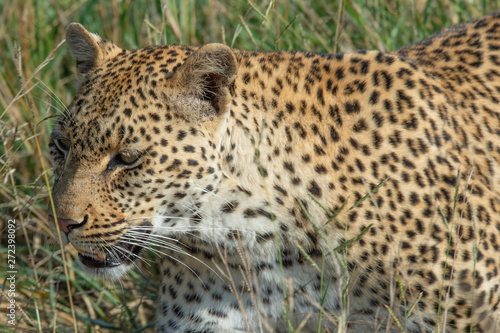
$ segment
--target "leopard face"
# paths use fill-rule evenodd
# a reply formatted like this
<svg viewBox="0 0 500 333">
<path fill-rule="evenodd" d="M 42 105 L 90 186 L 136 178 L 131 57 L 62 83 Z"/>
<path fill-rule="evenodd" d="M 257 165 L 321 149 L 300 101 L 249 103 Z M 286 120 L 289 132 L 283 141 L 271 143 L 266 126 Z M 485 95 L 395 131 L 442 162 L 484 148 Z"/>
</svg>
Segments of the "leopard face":
<svg viewBox="0 0 500 333">
<path fill-rule="evenodd" d="M 96 43 L 99 54 L 107 52 L 114 56 L 105 74 L 99 69 L 87 74 L 79 89 L 78 95 L 58 122 L 52 134 L 50 150 L 54 165 L 55 182 L 52 194 L 57 208 L 50 217 L 56 216 L 65 241 L 70 242 L 80 253 L 79 258 L 84 267 L 102 277 L 117 278 L 139 257 L 145 241 L 152 241 L 149 236 L 155 224 L 159 224 L 159 228 L 174 228 L 178 223 L 198 225 L 199 219 L 197 211 L 202 204 L 210 200 L 206 194 L 216 189 L 222 177 L 220 167 L 215 159 L 216 140 L 207 122 L 200 128 L 197 119 L 191 117 L 186 110 L 194 108 L 210 118 L 214 101 L 200 99 L 195 102 L 190 100 L 191 93 L 179 95 L 172 74 L 193 50 L 169 50 L 165 49 L 126 53 L 92 35 L 86 35 L 86 42 Z M 168 66 L 153 66 L 158 74 L 149 75 L 152 68 L 141 68 L 150 59 L 160 59 L 165 52 L 170 52 Z M 133 76 L 123 71 L 130 62 L 137 62 Z M 87 64 L 79 64 L 79 74 L 84 75 Z M 115 63 L 122 63 L 123 68 L 115 68 Z M 138 95 L 128 95 L 134 89 Z M 101 93 L 93 94 L 96 89 Z M 73 26 L 73 30 L 82 28 Z"/>
<path fill-rule="evenodd" d="M 122 275 L 140 259 L 143 249 L 150 248 L 162 258 L 162 276 L 157 324 L 157 331 L 252 331 L 264 326 L 266 331 L 286 331 L 288 323 L 283 308 L 293 314 L 291 326 L 302 323 L 305 330 L 317 329 L 320 310 L 334 318 L 346 318 L 346 328 L 363 332 L 377 321 L 393 330 L 396 326 L 387 309 L 403 317 L 410 332 L 432 331 L 436 326 L 455 331 L 489 331 L 499 326 L 500 210 L 500 116 L 497 110 L 500 99 L 500 65 L 496 55 L 500 16 L 495 14 L 445 31 L 413 46 L 390 53 L 371 51 L 333 55 L 299 52 L 254 52 L 234 50 L 218 43 L 197 47 L 167 45 L 129 51 L 86 31 L 80 24 L 70 24 L 66 40 L 77 62 L 80 85 L 76 96 L 53 130 L 49 149 L 54 167 L 53 208 L 49 213 L 54 232 L 78 250 L 80 263 L 90 273 L 114 280 Z M 321 326 L 328 330 L 340 322 L 323 320 Z"/>
</svg>

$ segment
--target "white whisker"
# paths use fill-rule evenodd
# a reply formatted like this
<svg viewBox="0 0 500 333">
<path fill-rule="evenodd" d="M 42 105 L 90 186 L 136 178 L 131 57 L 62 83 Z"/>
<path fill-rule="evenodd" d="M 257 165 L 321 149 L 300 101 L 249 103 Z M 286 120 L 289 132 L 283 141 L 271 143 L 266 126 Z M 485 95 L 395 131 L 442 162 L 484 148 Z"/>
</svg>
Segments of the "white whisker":
<svg viewBox="0 0 500 333">
<path fill-rule="evenodd" d="M 129 234 L 134 236 L 136 240 L 151 241 L 152 238 L 158 240 L 158 244 L 160 244 L 159 241 L 170 241 L 170 238 L 166 237 L 165 238 L 161 237 L 157 237 L 161 235 L 153 235 L 136 232 L 130 231 L 126 234 L 128 235 Z M 165 246 L 168 246 L 168 249 L 177 250 L 183 251 L 183 249 L 179 246 L 178 245 L 165 243 Z M 127 239 L 133 239 L 124 235 L 122 237 L 127 237 Z"/>
<path fill-rule="evenodd" d="M 186 229 L 184 230 L 175 230 L 176 233 L 181 232 L 186 235 L 188 235 L 195 238 L 201 239 L 203 238 L 192 233 L 193 230 Z M 167 237 L 167 241 L 168 240 L 182 244 L 182 245 L 187 247 L 188 246 L 184 244 L 180 241 L 176 239 L 173 239 L 169 237 L 164 235 L 154 234 L 148 234 L 150 235 Z M 145 233 L 140 231 L 150 231 L 154 229 L 135 229 L 135 231 L 139 234 L 143 234 Z M 169 231 L 171 232 L 174 231 L 170 229 Z M 131 228 L 129 232 L 133 231 Z"/>
<path fill-rule="evenodd" d="M 230 201 L 223 197 L 213 191 L 210 191 L 205 188 L 201 187 L 200 185 L 194 184 L 193 183 L 193 188 L 201 189 L 203 192 L 211 195 L 220 199 L 225 202 L 232 207 L 233 205 Z"/>
<path fill-rule="evenodd" d="M 203 283 L 204 283 L 195 271 L 186 264 L 180 260 L 169 254 L 153 248 L 150 245 L 146 244 L 139 244 L 135 242 L 132 242 L 127 240 L 123 242 L 129 244 L 134 245 L 143 246 L 147 248 L 154 253 L 157 254 L 165 256 L 179 263 L 184 266 Z M 205 263 L 199 259 L 192 255 L 184 251 L 182 252 L 177 252 L 179 253 L 188 256 L 202 264 L 212 271 L 213 273 L 218 275 L 214 270 Z M 125 236 L 122 236 L 121 239 L 126 238 Z"/>
<path fill-rule="evenodd" d="M 130 251 L 124 248 L 122 248 L 116 245 L 110 244 L 107 241 L 103 240 L 101 240 L 107 244 L 108 244 L 108 249 L 112 249 L 113 251 L 117 251 L 122 254 L 126 256 L 128 254 L 135 257 L 143 262 L 149 266 L 150 266 L 150 262 L 153 262 L 150 260 L 148 260 L 138 255 L 137 255 Z M 116 258 L 115 256 L 116 261 L 120 261 L 118 254 L 116 254 Z M 131 261 L 134 266 L 139 269 L 139 268 L 135 263 L 133 260 Z"/>
<path fill-rule="evenodd" d="M 64 115 L 64 111 L 63 111 L 57 107 L 53 104 L 46 100 L 35 96 L 31 96 L 35 99 L 39 100 L 52 108 L 53 108 L 58 111 L 61 115 Z"/>
<path fill-rule="evenodd" d="M 127 219 L 127 221 L 144 220 L 148 219 L 161 218 L 181 219 L 190 220 L 190 218 L 186 217 L 174 216 L 164 215 L 156 215 L 152 216 L 148 216 L 131 218 Z"/>
<path fill-rule="evenodd" d="M 59 105 L 63 107 L 65 111 L 69 111 L 68 110 L 65 104 L 50 87 L 47 86 L 42 80 L 37 77 L 36 76 L 37 81 L 43 85 L 45 87 L 43 88 L 39 86 L 37 86 L 49 96 L 57 102 L 55 103 L 59 103 Z M 63 115 L 66 115 L 66 112 L 62 112 Z M 47 91 L 48 89 L 48 93 Z"/>
<path fill-rule="evenodd" d="M 158 231 L 163 229 L 172 233 L 182 233 L 190 231 L 190 232 L 197 231 L 215 231 L 213 230 L 222 231 L 233 231 L 234 228 L 225 227 L 205 226 L 194 226 L 182 227 L 160 226 L 129 226 L 130 230 L 143 230 L 145 231 L 157 229 Z M 251 230 L 238 229 L 238 232 L 241 232 L 243 234 L 255 234 L 255 231 Z M 193 236 L 197 237 L 194 234 Z"/>
</svg>

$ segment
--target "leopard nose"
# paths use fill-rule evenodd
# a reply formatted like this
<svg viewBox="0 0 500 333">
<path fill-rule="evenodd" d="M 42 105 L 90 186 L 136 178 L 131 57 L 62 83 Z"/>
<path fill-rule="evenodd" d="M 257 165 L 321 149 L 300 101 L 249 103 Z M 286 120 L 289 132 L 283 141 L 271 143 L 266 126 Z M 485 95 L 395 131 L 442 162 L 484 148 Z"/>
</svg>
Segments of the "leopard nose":
<svg viewBox="0 0 500 333">
<path fill-rule="evenodd" d="M 57 218 L 57 223 L 59 227 L 60 230 L 66 234 L 67 234 L 72 230 L 83 226 L 88 218 L 88 216 L 85 216 L 84 220 L 82 222 L 78 222 L 74 220 L 70 219 L 61 218 Z M 53 215 L 49 214 L 49 222 L 51 223 L 55 223 L 55 219 L 54 219 Z"/>
</svg>

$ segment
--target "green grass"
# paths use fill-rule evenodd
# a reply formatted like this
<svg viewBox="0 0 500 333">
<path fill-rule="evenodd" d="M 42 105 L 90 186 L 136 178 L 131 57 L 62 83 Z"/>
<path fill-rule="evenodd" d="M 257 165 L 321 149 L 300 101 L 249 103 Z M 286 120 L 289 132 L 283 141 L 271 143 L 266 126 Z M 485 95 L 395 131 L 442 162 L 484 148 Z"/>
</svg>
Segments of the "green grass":
<svg viewBox="0 0 500 333">
<path fill-rule="evenodd" d="M 322 52 L 346 52 L 358 49 L 392 50 L 417 41 L 441 28 L 472 19 L 499 8 L 500 1 L 428 0 L 317 1 L 295 0 L 278 2 L 194 0 L 181 1 L 125 0 L 96 1 L 44 0 L 11 1 L 0 0 L 0 48 L 2 56 L 0 63 L 0 267 L 0 282 L 5 282 L 7 255 L 7 220 L 16 219 L 17 319 L 17 327 L 7 329 L 19 332 L 53 331 L 56 326 L 58 332 L 93 332 L 110 330 L 123 331 L 150 331 L 155 307 L 157 272 L 155 267 L 145 268 L 145 277 L 136 271 L 119 283 L 111 284 L 90 278 L 74 267 L 71 256 L 67 256 L 70 282 L 67 286 L 61 266 L 61 250 L 49 235 L 46 213 L 49 202 L 45 176 L 50 177 L 47 146 L 49 135 L 57 114 L 70 102 L 74 93 L 75 64 L 65 45 L 57 47 L 63 39 L 66 26 L 71 22 L 80 22 L 93 31 L 125 48 L 136 48 L 154 44 L 172 43 L 201 44 L 212 42 L 223 42 L 235 48 L 259 50 L 310 50 Z M 0 295 L 0 331 L 4 330 L 7 297 Z M 68 300 L 71 293 L 74 306 Z"/>
</svg>

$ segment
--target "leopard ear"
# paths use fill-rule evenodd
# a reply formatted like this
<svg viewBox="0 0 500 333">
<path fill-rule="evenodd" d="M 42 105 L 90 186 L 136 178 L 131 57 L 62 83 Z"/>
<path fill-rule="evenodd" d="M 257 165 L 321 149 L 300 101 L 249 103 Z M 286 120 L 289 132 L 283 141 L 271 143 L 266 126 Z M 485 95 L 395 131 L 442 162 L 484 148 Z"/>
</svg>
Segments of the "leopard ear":
<svg viewBox="0 0 500 333">
<path fill-rule="evenodd" d="M 111 42 L 102 38 L 95 34 L 88 32 L 80 23 L 72 23 L 67 27 L 66 37 L 66 41 L 77 62 L 77 72 L 80 77 L 92 69 L 99 66 L 107 60 L 117 55 L 121 50 L 120 48 Z"/>
<path fill-rule="evenodd" d="M 217 114 L 223 113 L 227 107 L 230 99 L 230 88 L 236 75 L 237 67 L 237 60 L 232 50 L 228 46 L 221 44 L 214 43 L 205 45 L 192 54 L 179 69 L 175 75 L 178 81 L 179 86 L 183 87 L 184 91 L 190 95 L 200 100 L 209 102 L 215 110 Z"/>
</svg>

